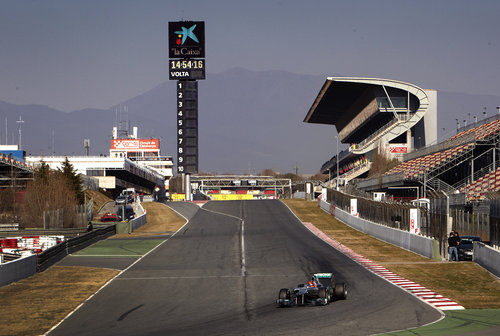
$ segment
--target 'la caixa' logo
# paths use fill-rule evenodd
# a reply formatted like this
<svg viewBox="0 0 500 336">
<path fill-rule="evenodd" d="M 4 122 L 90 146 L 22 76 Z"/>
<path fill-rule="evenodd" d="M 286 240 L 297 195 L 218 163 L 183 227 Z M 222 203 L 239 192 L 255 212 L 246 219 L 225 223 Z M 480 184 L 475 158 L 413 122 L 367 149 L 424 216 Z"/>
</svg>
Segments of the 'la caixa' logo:
<svg viewBox="0 0 500 336">
<path fill-rule="evenodd" d="M 205 29 L 203 21 L 180 21 L 178 22 L 169 22 L 169 58 L 205 58 Z"/>
</svg>

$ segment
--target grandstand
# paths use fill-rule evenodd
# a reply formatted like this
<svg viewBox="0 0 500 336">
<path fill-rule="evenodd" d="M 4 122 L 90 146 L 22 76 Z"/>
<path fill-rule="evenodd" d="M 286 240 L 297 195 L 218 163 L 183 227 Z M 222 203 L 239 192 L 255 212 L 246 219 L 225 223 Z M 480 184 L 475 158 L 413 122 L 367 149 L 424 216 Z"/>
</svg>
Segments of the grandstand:
<svg viewBox="0 0 500 336">
<path fill-rule="evenodd" d="M 482 201 L 490 191 L 500 190 L 500 181 L 497 182 L 499 163 L 498 147 L 500 130 L 500 117 L 496 115 L 461 128 L 457 130 L 457 134 L 442 142 L 436 144 L 437 134 L 437 95 L 435 90 L 424 90 L 412 84 L 385 79 L 339 77 L 328 77 L 307 114 L 303 122 L 335 125 L 339 141 L 348 147 L 323 164 L 320 171 L 330 176 L 329 186 L 336 185 L 337 177 L 340 184 L 355 184 L 355 189 L 371 192 L 382 192 L 401 200 L 410 200 L 426 194 L 429 190 L 441 191 L 448 195 L 462 194 L 465 202 Z M 381 176 L 367 178 L 372 165 L 372 160 L 377 151 L 389 158 L 395 158 L 402 162 Z"/>
<path fill-rule="evenodd" d="M 405 156 L 401 164 L 385 173 L 381 178 L 360 180 L 356 181 L 358 187 L 368 191 L 384 190 L 398 197 L 404 197 L 402 189 L 391 191 L 391 187 L 397 186 L 401 187 L 405 186 L 419 188 L 422 196 L 428 190 L 439 190 L 448 195 L 457 194 L 465 194 L 465 202 L 483 201 L 488 192 L 500 190 L 500 168 L 498 150 L 500 131 L 500 116 L 497 115 L 458 130 L 456 135 L 438 144 L 421 149 Z"/>
<path fill-rule="evenodd" d="M 366 176 L 371 167 L 371 161 L 376 151 L 382 151 L 390 157 L 402 159 L 403 155 L 425 146 L 436 141 L 437 136 L 436 117 L 437 94 L 435 90 L 424 90 L 415 85 L 388 79 L 340 77 L 328 77 L 307 114 L 303 122 L 335 125 L 338 135 L 338 140 L 343 144 L 348 144 L 349 148 L 335 156 L 321 166 L 321 172 L 332 176 L 332 183 L 337 177 L 346 183 L 355 178 Z"/>
<path fill-rule="evenodd" d="M 34 172 L 33 167 L 24 162 L 24 152 L 17 150 L 17 146 L 0 146 L 0 189 L 9 188 L 24 188 L 29 180 L 33 180 Z M 11 153 L 22 152 L 22 156 L 16 156 Z M 11 147 L 15 147 L 15 150 L 12 150 Z"/>
</svg>

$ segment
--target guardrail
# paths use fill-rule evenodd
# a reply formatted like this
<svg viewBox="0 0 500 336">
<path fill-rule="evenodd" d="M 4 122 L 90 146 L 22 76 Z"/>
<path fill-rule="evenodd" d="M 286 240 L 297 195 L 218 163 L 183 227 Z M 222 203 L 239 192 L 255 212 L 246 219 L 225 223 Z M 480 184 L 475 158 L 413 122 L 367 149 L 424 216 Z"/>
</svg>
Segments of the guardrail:
<svg viewBox="0 0 500 336">
<path fill-rule="evenodd" d="M 39 272 L 43 271 L 67 255 L 82 249 L 100 240 L 102 240 L 116 233 L 116 228 L 114 224 L 107 227 L 96 229 L 82 235 L 74 237 L 44 251 L 37 256 L 37 271 Z"/>
<path fill-rule="evenodd" d="M 116 228 L 114 224 L 106 227 L 97 229 L 69 239 L 46 250 L 39 254 L 11 261 L 0 265 L 0 287 L 8 284 L 28 277 L 34 274 L 45 270 L 69 254 L 82 249 L 98 241 L 106 238 L 116 233 Z"/>
</svg>

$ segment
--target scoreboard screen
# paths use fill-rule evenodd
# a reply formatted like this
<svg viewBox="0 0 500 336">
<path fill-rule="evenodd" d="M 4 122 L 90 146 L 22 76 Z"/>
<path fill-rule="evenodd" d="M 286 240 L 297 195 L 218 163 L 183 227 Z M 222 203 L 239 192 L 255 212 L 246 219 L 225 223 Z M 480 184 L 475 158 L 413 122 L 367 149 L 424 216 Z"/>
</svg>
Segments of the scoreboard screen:
<svg viewBox="0 0 500 336">
<path fill-rule="evenodd" d="M 169 70 L 169 80 L 177 80 L 177 172 L 183 174 L 194 174 L 198 173 L 198 84 L 197 80 L 205 79 L 205 25 L 204 21 L 178 21 L 168 23 Z"/>
<path fill-rule="evenodd" d="M 178 60 L 169 60 L 169 80 L 178 80 L 182 79 L 191 80 L 205 79 L 205 59 L 186 59 L 182 60 L 176 59 Z"/>
<path fill-rule="evenodd" d="M 177 169 L 178 173 L 187 173 L 192 174 L 198 172 L 198 82 L 194 81 L 180 81 L 177 82 Z"/>
</svg>

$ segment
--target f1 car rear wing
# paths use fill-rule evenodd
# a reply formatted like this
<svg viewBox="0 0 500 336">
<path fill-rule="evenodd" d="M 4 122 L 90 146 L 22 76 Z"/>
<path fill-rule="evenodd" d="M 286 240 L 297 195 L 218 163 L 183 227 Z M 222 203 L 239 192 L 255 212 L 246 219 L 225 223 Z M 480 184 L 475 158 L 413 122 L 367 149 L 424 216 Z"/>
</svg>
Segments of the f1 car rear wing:
<svg viewBox="0 0 500 336">
<path fill-rule="evenodd" d="M 318 273 L 314 274 L 315 277 L 319 279 L 322 278 L 331 278 L 333 277 L 333 273 Z"/>
</svg>

